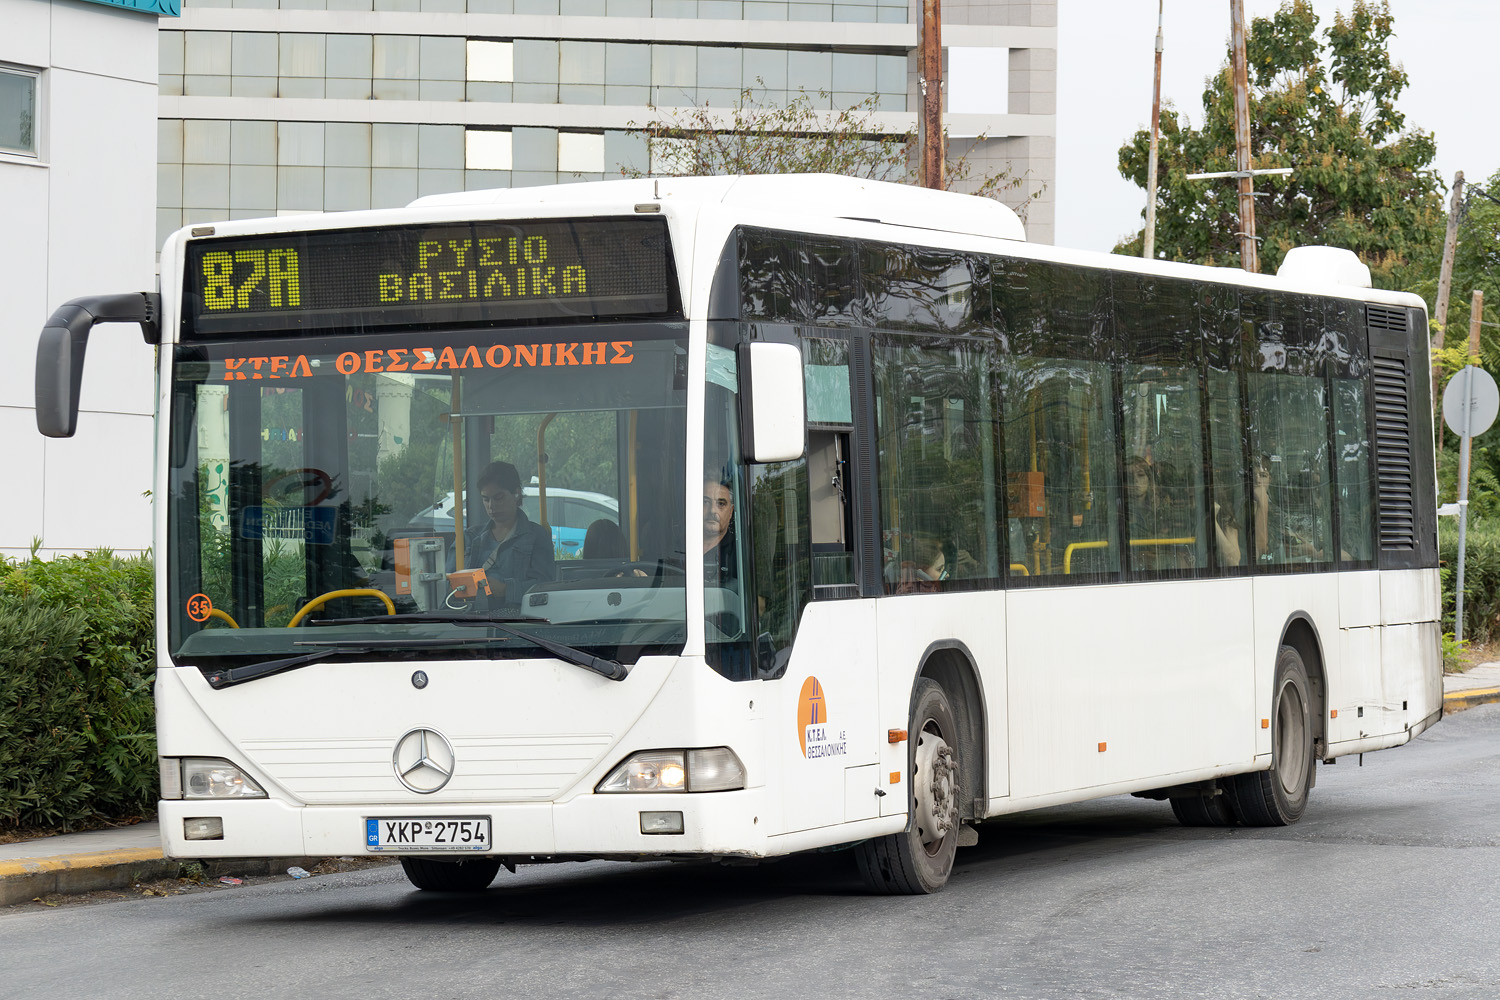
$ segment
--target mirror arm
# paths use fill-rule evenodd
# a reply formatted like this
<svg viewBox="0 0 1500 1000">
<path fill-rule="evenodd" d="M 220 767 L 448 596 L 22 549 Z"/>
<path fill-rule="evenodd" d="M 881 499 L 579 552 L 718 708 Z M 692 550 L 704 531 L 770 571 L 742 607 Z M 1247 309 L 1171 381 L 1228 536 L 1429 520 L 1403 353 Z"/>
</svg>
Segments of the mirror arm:
<svg viewBox="0 0 1500 1000">
<path fill-rule="evenodd" d="M 160 344 L 161 297 L 155 291 L 104 296 L 91 296 L 72 299 L 57 309 L 44 326 L 38 343 L 35 385 L 36 418 L 39 432 L 52 437 L 71 437 L 75 431 L 84 360 L 89 333 L 95 324 L 107 322 L 134 322 L 140 324 L 145 341 L 149 344 Z"/>
</svg>

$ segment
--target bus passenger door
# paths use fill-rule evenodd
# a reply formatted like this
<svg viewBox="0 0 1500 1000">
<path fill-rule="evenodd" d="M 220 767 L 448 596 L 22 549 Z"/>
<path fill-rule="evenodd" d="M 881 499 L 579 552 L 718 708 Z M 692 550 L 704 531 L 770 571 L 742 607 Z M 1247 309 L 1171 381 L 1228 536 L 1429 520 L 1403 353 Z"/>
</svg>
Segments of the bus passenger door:
<svg viewBox="0 0 1500 1000">
<path fill-rule="evenodd" d="M 783 678 L 780 716 L 791 723 L 779 750 L 784 769 L 784 830 L 792 832 L 878 817 L 880 809 L 878 693 L 874 675 L 876 658 L 874 601 L 862 600 L 862 581 L 880 576 L 868 550 L 875 545 L 868 470 L 859 468 L 857 454 L 870 454 L 865 444 L 856 445 L 856 417 L 866 392 L 857 358 L 865 348 L 859 341 L 808 338 L 803 342 L 805 387 L 809 422 L 804 523 L 809 551 L 811 594 L 797 624 L 794 649 Z"/>
</svg>

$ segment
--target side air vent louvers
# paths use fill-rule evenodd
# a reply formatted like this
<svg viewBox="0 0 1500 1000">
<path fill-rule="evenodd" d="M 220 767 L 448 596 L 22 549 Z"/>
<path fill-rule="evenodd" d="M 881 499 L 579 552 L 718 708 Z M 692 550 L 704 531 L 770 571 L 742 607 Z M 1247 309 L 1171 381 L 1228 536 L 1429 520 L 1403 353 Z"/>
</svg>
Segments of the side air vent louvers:
<svg viewBox="0 0 1500 1000">
<path fill-rule="evenodd" d="M 1370 330 L 1381 330 L 1398 332 L 1404 334 L 1407 329 L 1407 316 L 1405 311 L 1401 309 L 1374 305 L 1367 305 L 1367 325 Z"/>
<path fill-rule="evenodd" d="M 1416 523 L 1408 381 L 1409 375 L 1406 358 L 1372 357 L 1376 431 L 1376 458 L 1378 478 L 1380 546 L 1382 550 L 1413 550 L 1416 544 Z M 1376 310 L 1371 308 L 1371 325 Z"/>
</svg>

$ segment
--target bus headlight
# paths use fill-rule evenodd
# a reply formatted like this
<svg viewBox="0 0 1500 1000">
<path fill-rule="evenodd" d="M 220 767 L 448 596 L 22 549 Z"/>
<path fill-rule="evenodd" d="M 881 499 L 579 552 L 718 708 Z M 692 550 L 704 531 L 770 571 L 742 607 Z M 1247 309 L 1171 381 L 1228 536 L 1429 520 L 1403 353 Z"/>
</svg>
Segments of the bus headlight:
<svg viewBox="0 0 1500 1000">
<path fill-rule="evenodd" d="M 188 799 L 267 798 L 266 793 L 256 781 L 238 767 L 225 760 L 216 758 L 180 758 L 180 783 L 174 790 L 180 789 L 180 798 Z M 165 774 L 170 757 L 162 760 L 162 769 Z M 165 780 L 162 785 L 164 798 L 168 789 Z"/>
<path fill-rule="evenodd" d="M 636 753 L 614 768 L 595 790 L 602 793 L 627 792 L 708 792 L 742 789 L 746 786 L 744 765 L 733 751 L 726 747 L 698 749 L 653 750 Z"/>
</svg>

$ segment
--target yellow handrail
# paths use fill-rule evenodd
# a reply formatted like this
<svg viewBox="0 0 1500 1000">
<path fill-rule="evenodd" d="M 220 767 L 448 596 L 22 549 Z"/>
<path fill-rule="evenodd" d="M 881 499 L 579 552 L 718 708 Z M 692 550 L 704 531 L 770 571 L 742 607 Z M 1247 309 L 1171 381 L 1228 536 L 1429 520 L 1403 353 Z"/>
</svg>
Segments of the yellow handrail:
<svg viewBox="0 0 1500 1000">
<path fill-rule="evenodd" d="M 547 428 L 558 414 L 550 412 L 543 420 L 537 429 L 537 445 L 538 491 L 539 495 L 538 512 L 539 522 L 545 527 L 550 527 L 547 511 L 547 474 L 546 470 L 547 460 L 545 448 L 545 436 Z"/>
<path fill-rule="evenodd" d="M 1029 571 L 1025 564 L 1021 563 L 1010 563 L 1010 570 L 1013 572 L 1019 571 L 1021 575 L 1026 576 L 1030 575 Z"/>
<path fill-rule="evenodd" d="M 1197 543 L 1197 537 L 1184 537 L 1182 538 L 1155 538 L 1131 539 L 1128 544 L 1133 547 L 1147 546 L 1188 545 Z M 1092 549 L 1107 548 L 1110 543 L 1106 540 L 1091 541 L 1070 543 L 1066 548 L 1064 555 L 1064 574 L 1071 574 L 1071 558 L 1074 551 L 1080 549 Z"/>
<path fill-rule="evenodd" d="M 466 497 L 463 481 L 463 447 L 461 413 L 461 388 L 460 377 L 456 374 L 452 377 L 450 425 L 453 449 L 454 521 L 455 526 L 454 547 L 456 568 L 464 568 L 466 564 L 464 518 L 464 509 Z M 296 624 L 296 618 L 291 624 Z"/>
<path fill-rule="evenodd" d="M 386 606 L 388 615 L 395 615 L 394 604 L 386 594 L 376 589 L 357 588 L 331 591 L 321 595 L 304 605 L 291 620 L 287 627 L 295 627 L 308 613 L 319 608 L 328 601 L 339 597 L 371 596 L 379 598 Z"/>
<path fill-rule="evenodd" d="M 219 608 L 212 608 L 209 612 L 209 618 L 217 618 L 229 623 L 230 626 L 236 629 L 240 628 L 235 619 Z"/>
<path fill-rule="evenodd" d="M 1064 575 L 1071 574 L 1071 560 L 1074 550 L 1107 548 L 1110 544 L 1108 540 L 1091 541 L 1070 543 L 1065 549 L 1064 556 Z"/>
</svg>

